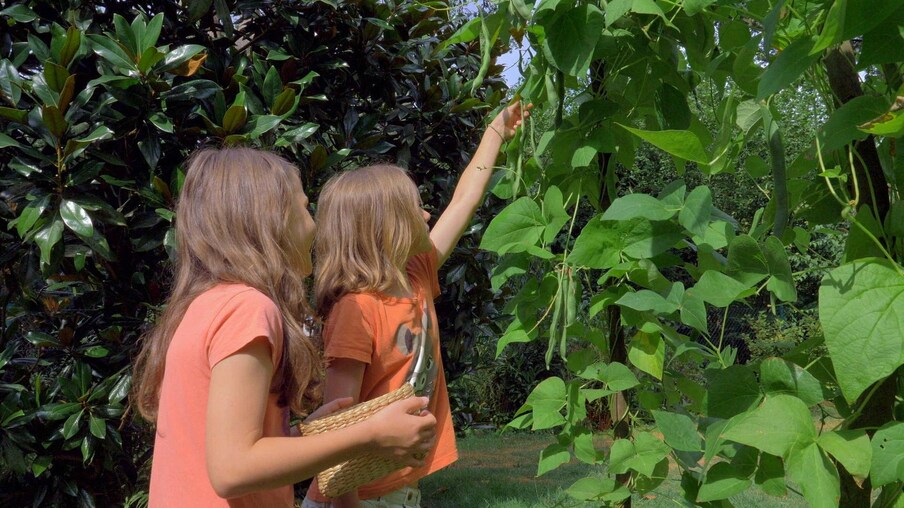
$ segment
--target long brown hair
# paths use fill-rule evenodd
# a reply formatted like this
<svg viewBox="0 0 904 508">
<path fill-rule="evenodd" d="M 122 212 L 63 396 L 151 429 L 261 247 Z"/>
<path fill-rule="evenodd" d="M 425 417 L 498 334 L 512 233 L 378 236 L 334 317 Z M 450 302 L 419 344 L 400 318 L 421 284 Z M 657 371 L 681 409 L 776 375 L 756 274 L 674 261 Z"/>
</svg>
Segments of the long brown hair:
<svg viewBox="0 0 904 508">
<path fill-rule="evenodd" d="M 298 414 L 308 410 L 314 401 L 321 376 L 319 347 L 306 332 L 305 322 L 312 314 L 306 298 L 305 277 L 310 271 L 310 260 L 298 224 L 298 202 L 302 189 L 297 169 L 283 158 L 268 152 L 248 148 L 202 149 L 189 159 L 187 172 L 176 209 L 177 252 L 173 288 L 162 315 L 154 328 L 144 335 L 141 349 L 136 359 L 133 380 L 132 402 L 146 419 L 155 421 L 168 346 L 188 307 L 197 296 L 219 283 L 239 283 L 255 288 L 271 298 L 281 311 L 284 331 L 282 360 L 275 367 L 271 390 L 280 394 L 280 401 Z"/>
<path fill-rule="evenodd" d="M 316 218 L 320 234 L 315 241 L 315 301 L 318 315 L 325 318 L 337 300 L 347 293 L 360 292 L 386 292 L 394 288 L 410 289 L 405 267 L 413 248 L 424 239 L 427 229 L 419 207 L 419 195 L 416 187 L 403 168 L 382 164 L 369 166 L 338 174 L 330 179 L 323 188 L 319 197 Z"/>
</svg>

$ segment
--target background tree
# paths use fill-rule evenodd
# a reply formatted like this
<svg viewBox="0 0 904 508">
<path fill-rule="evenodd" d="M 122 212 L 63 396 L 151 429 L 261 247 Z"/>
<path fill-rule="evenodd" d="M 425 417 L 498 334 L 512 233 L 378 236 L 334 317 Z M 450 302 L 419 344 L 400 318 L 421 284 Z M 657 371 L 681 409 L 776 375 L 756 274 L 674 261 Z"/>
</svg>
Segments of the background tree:
<svg viewBox="0 0 904 508">
<path fill-rule="evenodd" d="M 0 295 L 0 505 L 112 505 L 141 498 L 152 435 L 127 409 L 131 356 L 141 332 L 160 310 L 169 282 L 173 208 L 184 176 L 182 162 L 198 146 L 244 144 L 276 149 L 298 164 L 311 195 L 332 172 L 379 157 L 408 166 L 429 203 L 445 201 L 490 109 L 504 90 L 495 66 L 483 64 L 476 43 L 452 45 L 439 52 L 436 45 L 467 21 L 446 2 L 207 1 L 83 2 L 31 1 L 8 4 L 0 13 L 4 29 L 0 38 L 0 205 L 0 264 L 4 283 Z M 476 270 L 466 242 L 450 263 L 451 283 L 442 303 L 448 329 L 461 308 L 478 317 L 470 302 L 483 290 L 471 273 Z"/>
</svg>

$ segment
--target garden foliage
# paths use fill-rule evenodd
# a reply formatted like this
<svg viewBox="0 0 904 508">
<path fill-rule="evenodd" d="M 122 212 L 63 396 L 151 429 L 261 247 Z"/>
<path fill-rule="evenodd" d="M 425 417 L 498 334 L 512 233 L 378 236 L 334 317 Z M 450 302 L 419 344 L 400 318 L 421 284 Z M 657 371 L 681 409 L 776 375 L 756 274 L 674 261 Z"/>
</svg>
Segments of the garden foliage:
<svg viewBox="0 0 904 508">
<path fill-rule="evenodd" d="M 145 488 L 152 431 L 127 410 L 131 359 L 142 331 L 158 312 L 168 289 L 173 210 L 184 175 L 182 161 L 199 146 L 245 144 L 278 150 L 299 166 L 304 184 L 312 194 L 334 170 L 375 159 L 387 159 L 408 166 L 430 203 L 446 199 L 481 127 L 488 104 L 502 87 L 496 66 L 483 66 L 475 44 L 455 46 L 438 55 L 437 44 L 460 25 L 460 12 L 445 2 L 385 1 L 332 2 L 326 1 L 270 2 L 212 0 L 125 2 L 33 1 L 9 3 L 0 12 L 0 211 L 0 272 L 4 281 L 0 295 L 0 505 L 119 505 Z M 474 295 L 489 291 L 468 251 L 458 251 L 449 262 L 456 274 L 441 305 L 453 315 L 465 307 L 472 316 Z"/>
<path fill-rule="evenodd" d="M 493 192 L 512 201 L 489 225 L 480 245 L 500 256 L 492 281 L 518 290 L 506 309 L 511 318 L 496 351 L 537 340 L 545 345 L 547 363 L 557 356 L 565 360 L 569 374 L 545 379 L 528 396 L 511 427 L 556 430 L 556 441 L 540 454 L 538 475 L 573 460 L 606 465 L 609 479 L 584 478 L 567 489 L 575 498 L 610 505 L 630 504 L 631 494 L 653 492 L 677 466 L 684 506 L 732 506 L 730 497 L 752 487 L 778 497 L 795 488 L 812 507 L 904 506 L 904 424 L 901 417 L 904 308 L 903 166 L 897 147 L 904 132 L 904 113 L 900 110 L 904 1 L 831 0 L 669 1 L 639 0 L 503 0 L 451 36 L 447 46 L 478 39 L 483 49 L 512 41 L 523 49 L 521 98 L 554 117 L 552 125 L 529 124 L 508 148 L 507 174 Z M 708 316 L 750 304 L 765 303 L 774 315 L 816 295 L 800 295 L 788 256 L 815 253 L 810 243 L 838 230 L 847 231 L 841 264 L 824 261 L 817 303 L 820 326 L 805 341 L 781 355 L 739 365 L 736 350 L 725 342 L 725 318 L 714 326 Z M 732 217 L 715 206 L 710 178 L 726 172 L 769 180 L 761 189 L 769 201 L 750 217 Z M 656 146 L 675 166 L 670 182 L 650 194 L 626 192 L 616 174 L 630 172 L 641 144 Z M 802 144 L 789 149 L 784 113 L 778 105 L 811 90 L 819 94 L 822 107 L 812 113 L 816 130 L 792 135 Z M 615 419 L 614 442 L 609 450 L 597 448 L 588 404 L 606 399 Z M 764 139 L 767 157 L 741 155 L 751 139 Z M 700 379 L 679 368 L 689 362 L 705 368 Z M 709 83 L 716 93 L 707 99 L 697 95 L 699 83 Z M 701 111 L 716 124 L 708 129 Z"/>
</svg>

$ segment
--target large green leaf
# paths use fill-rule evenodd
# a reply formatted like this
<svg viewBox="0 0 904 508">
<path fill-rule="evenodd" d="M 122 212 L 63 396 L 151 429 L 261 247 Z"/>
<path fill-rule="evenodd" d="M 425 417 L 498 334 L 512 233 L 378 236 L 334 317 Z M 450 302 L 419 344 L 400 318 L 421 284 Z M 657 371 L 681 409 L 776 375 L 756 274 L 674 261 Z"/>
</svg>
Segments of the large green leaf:
<svg viewBox="0 0 904 508">
<path fill-rule="evenodd" d="M 860 481 L 865 480 L 869 473 L 872 457 L 872 450 L 869 438 L 864 430 L 837 430 L 824 433 L 818 437 L 817 442 L 821 448 L 833 456 L 853 476 Z"/>
<path fill-rule="evenodd" d="M 558 443 L 554 443 L 541 451 L 538 466 L 537 476 L 541 476 L 546 473 L 557 468 L 562 465 L 570 461 L 571 455 L 568 448 Z"/>
<path fill-rule="evenodd" d="M 885 97 L 872 95 L 864 95 L 851 100 L 833 112 L 829 118 L 819 130 L 820 146 L 825 153 L 837 150 L 854 141 L 862 140 L 867 137 L 867 133 L 858 128 L 862 124 L 879 117 L 887 112 L 889 107 L 889 102 Z"/>
<path fill-rule="evenodd" d="M 611 203 L 602 216 L 602 220 L 622 220 L 638 218 L 645 218 L 651 220 L 667 220 L 675 215 L 676 210 L 670 208 L 664 203 L 652 196 L 646 194 L 636 193 L 632 193 L 618 198 Z"/>
<path fill-rule="evenodd" d="M 560 412 L 566 403 L 566 389 L 564 381 L 557 377 L 551 377 L 537 385 L 528 397 L 525 403 L 533 409 L 533 430 L 552 428 L 565 423 L 565 419 Z"/>
<path fill-rule="evenodd" d="M 678 310 L 678 305 L 667 300 L 657 293 L 649 290 L 642 290 L 634 292 L 629 292 L 624 295 L 614 303 L 640 311 L 652 311 L 659 314 L 669 314 Z"/>
<path fill-rule="evenodd" d="M 769 358 L 760 365 L 760 381 L 765 392 L 771 394 L 787 394 L 799 397 L 807 406 L 812 406 L 821 402 L 827 398 L 822 385 L 815 377 L 801 367 L 786 360 L 778 358 Z"/>
<path fill-rule="evenodd" d="M 584 266 L 592 268 L 610 268 L 620 263 L 620 254 L 625 245 L 622 236 L 622 230 L 628 229 L 624 222 L 604 222 L 598 218 L 593 218 L 585 226 L 576 240 L 572 251 L 569 257 L 569 261 L 578 266 Z"/>
<path fill-rule="evenodd" d="M 636 129 L 619 124 L 617 124 L 628 131 L 655 146 L 676 157 L 701 164 L 708 164 L 710 159 L 697 135 L 690 131 L 682 130 L 673 130 L 653 131 Z"/>
<path fill-rule="evenodd" d="M 748 235 L 738 235 L 729 243 L 727 273 L 734 278 L 749 286 L 757 284 L 770 274 L 766 258 L 758 242 L 752 237 Z"/>
<path fill-rule="evenodd" d="M 782 496 L 786 495 L 787 489 L 785 481 L 785 473 L 783 463 L 781 458 L 767 453 L 760 453 L 759 464 L 753 481 L 766 493 L 773 496 Z"/>
<path fill-rule="evenodd" d="M 591 500 L 605 501 L 613 503 L 617 503 L 631 496 L 631 492 L 624 486 L 612 479 L 606 478 L 600 479 L 598 478 L 589 477 L 585 478 L 581 478 L 565 491 L 568 495 L 578 500 L 584 501 Z"/>
<path fill-rule="evenodd" d="M 616 440 L 610 449 L 609 472 L 619 474 L 630 470 L 634 470 L 648 477 L 653 475 L 656 465 L 670 452 L 670 448 L 653 434 L 646 432 L 637 432 L 634 436 L 634 442 L 624 439 Z"/>
<path fill-rule="evenodd" d="M 723 434 L 724 438 L 753 447 L 770 454 L 780 456 L 787 456 L 792 449 L 815 444 L 817 435 L 809 409 L 800 399 L 789 395 L 780 394 L 766 397 L 765 401 L 757 408 L 744 414 L 738 415 Z"/>
<path fill-rule="evenodd" d="M 904 60 L 904 9 L 899 9 L 873 29 L 864 34 L 858 64 L 861 69 L 871 65 L 878 65 L 897 62 Z"/>
<path fill-rule="evenodd" d="M 546 225 L 542 212 L 537 204 L 528 197 L 523 197 L 510 204 L 491 221 L 481 240 L 480 248 L 503 254 L 507 252 L 522 252 L 537 244 L 541 237 Z"/>
<path fill-rule="evenodd" d="M 563 226 L 567 223 L 570 218 L 565 208 L 563 201 L 563 195 L 560 189 L 555 186 L 549 186 L 544 197 L 543 210 L 544 219 L 547 224 L 544 230 L 542 238 L 545 243 L 549 243 L 554 240 Z"/>
<path fill-rule="evenodd" d="M 682 414 L 654 410 L 652 413 L 658 429 L 663 435 L 666 443 L 674 449 L 680 451 L 695 452 L 702 451 L 701 439 L 697 431 L 697 426 L 691 418 Z"/>
<path fill-rule="evenodd" d="M 687 197 L 683 208 L 680 210 L 678 220 L 682 226 L 694 235 L 703 236 L 706 232 L 710 219 L 711 214 L 713 210 L 712 195 L 709 187 L 701 185 L 693 189 Z"/>
<path fill-rule="evenodd" d="M 628 358 L 632 364 L 640 370 L 649 374 L 657 379 L 661 380 L 664 365 L 665 351 L 665 344 L 659 332 L 651 333 L 640 331 L 635 334 L 630 343 L 628 349 Z"/>
<path fill-rule="evenodd" d="M 749 285 L 738 281 L 720 272 L 709 270 L 703 274 L 698 282 L 692 289 L 696 294 L 706 302 L 718 307 L 726 307 L 735 301 L 747 295 L 751 289 Z"/>
<path fill-rule="evenodd" d="M 730 418 L 746 411 L 752 407 L 761 399 L 762 395 L 759 390 L 755 374 L 749 366 L 733 365 L 723 369 L 711 369 L 704 372 L 708 381 L 708 392 L 706 402 L 706 414 L 711 417 L 722 418 Z"/>
<path fill-rule="evenodd" d="M 712 466 L 707 473 L 704 481 L 700 488 L 696 498 L 698 502 L 705 502 L 726 499 L 749 488 L 752 482 L 750 478 L 752 472 L 746 468 L 736 466 L 726 462 L 721 462 Z"/>
<path fill-rule="evenodd" d="M 897 482 L 904 482 L 904 422 L 888 422 L 873 435 L 871 443 L 872 453 L 870 476 L 873 487 L 877 487 Z"/>
<path fill-rule="evenodd" d="M 791 267 L 784 247 L 780 240 L 774 236 L 769 236 L 764 243 L 763 250 L 769 270 L 770 276 L 767 283 L 767 289 L 777 296 L 781 300 L 787 302 L 792 302 L 797 300 L 797 294 L 795 284 L 792 276 Z"/>
<path fill-rule="evenodd" d="M 582 4 L 577 6 L 564 9 L 557 9 L 555 15 L 544 18 L 546 33 L 544 48 L 553 65 L 560 70 L 572 76 L 581 76 L 587 73 L 598 40 L 605 24 L 604 13 L 595 4 Z"/>
<path fill-rule="evenodd" d="M 798 39 L 785 48 L 768 67 L 760 80 L 757 92 L 757 100 L 763 100 L 792 84 L 796 80 L 819 58 L 819 54 L 810 54 L 814 44 L 814 39 Z"/>
<path fill-rule="evenodd" d="M 853 402 L 871 384 L 888 376 L 904 363 L 904 343 L 901 339 L 901 331 L 904 327 L 904 277 L 885 261 L 865 259 L 846 264 L 829 273 L 822 282 L 819 293 L 819 312 L 827 346 L 842 393 L 849 402 Z"/>
<path fill-rule="evenodd" d="M 789 477 L 801 486 L 804 497 L 811 506 L 816 508 L 827 507 L 837 507 L 840 499 L 840 481 L 836 467 L 815 442 L 796 446 L 791 450 L 786 461 L 787 472 Z"/>
</svg>

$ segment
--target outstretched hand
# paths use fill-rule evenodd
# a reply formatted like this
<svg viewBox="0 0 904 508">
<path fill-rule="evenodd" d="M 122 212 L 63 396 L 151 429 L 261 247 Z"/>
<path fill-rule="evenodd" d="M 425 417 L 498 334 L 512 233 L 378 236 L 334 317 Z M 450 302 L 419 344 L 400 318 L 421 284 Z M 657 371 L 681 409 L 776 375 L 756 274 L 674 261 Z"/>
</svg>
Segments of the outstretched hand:
<svg viewBox="0 0 904 508">
<path fill-rule="evenodd" d="M 530 114 L 533 104 L 528 104 L 523 108 L 521 100 L 516 100 L 497 114 L 490 124 L 489 129 L 494 131 L 501 136 L 504 142 L 510 140 L 514 135 L 517 129 Z"/>
</svg>

